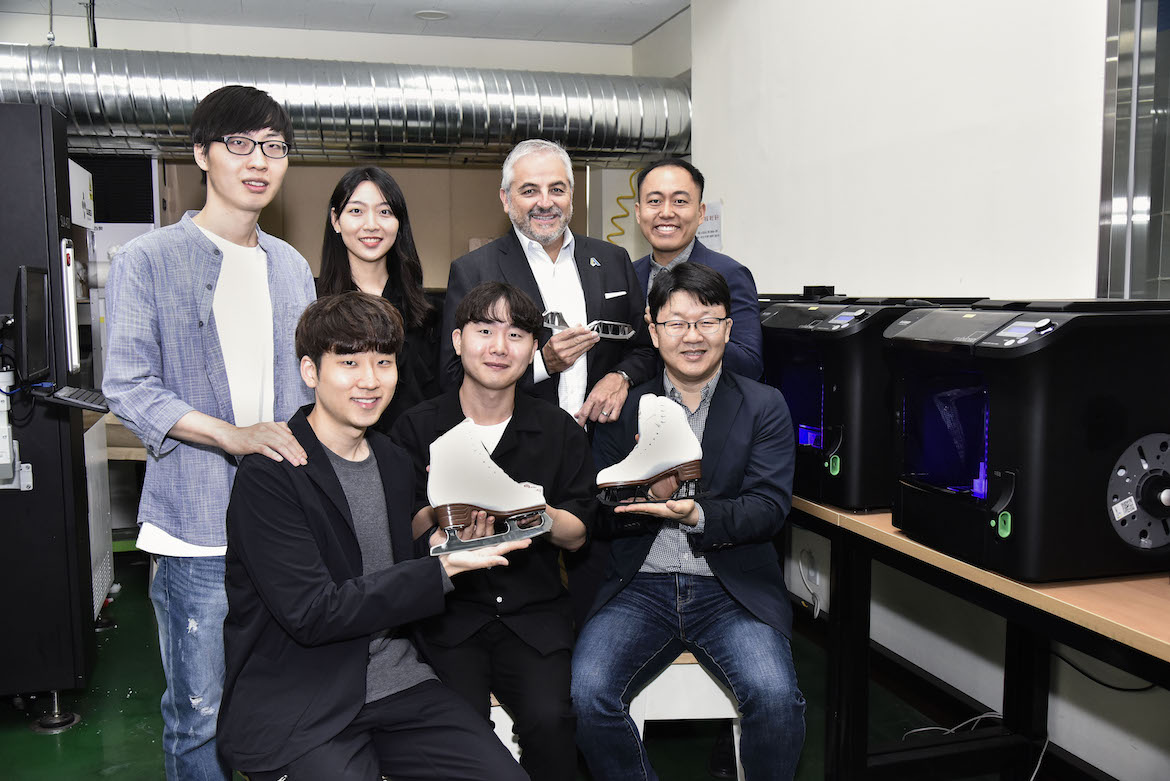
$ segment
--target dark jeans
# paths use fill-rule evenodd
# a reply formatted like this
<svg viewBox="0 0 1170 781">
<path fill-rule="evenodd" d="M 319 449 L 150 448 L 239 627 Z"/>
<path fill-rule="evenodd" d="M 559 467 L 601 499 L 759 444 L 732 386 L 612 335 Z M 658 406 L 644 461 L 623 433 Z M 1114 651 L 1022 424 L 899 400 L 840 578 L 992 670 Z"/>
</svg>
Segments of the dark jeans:
<svg viewBox="0 0 1170 781">
<path fill-rule="evenodd" d="M 424 779 L 435 781 L 527 781 L 527 777 L 487 724 L 470 709 L 463 700 L 437 681 L 431 680 L 363 706 L 349 726 L 332 740 L 313 749 L 285 767 L 271 771 L 256 772 L 244 770 L 251 781 L 337 781 L 379 781 L 384 774 L 397 781 Z"/>
<path fill-rule="evenodd" d="M 490 719 L 490 693 L 494 694 L 511 715 L 521 748 L 521 764 L 533 781 L 568 781 L 576 777 L 575 725 L 570 697 L 570 651 L 564 650 L 542 656 L 500 621 L 492 621 L 466 641 L 454 647 L 428 646 L 428 659 L 445 683 L 465 698 L 484 719 Z"/>
<path fill-rule="evenodd" d="M 577 741 L 596 781 L 628 781 L 657 779 L 627 708 L 630 701 L 644 685 L 685 650 L 692 652 L 700 663 L 734 694 L 741 716 L 741 762 L 748 780 L 792 780 L 804 739 L 804 699 L 798 688 L 787 636 L 759 620 L 735 601 L 714 577 L 664 574 L 638 574 L 586 624 L 573 654 L 572 695 L 577 715 Z"/>
</svg>

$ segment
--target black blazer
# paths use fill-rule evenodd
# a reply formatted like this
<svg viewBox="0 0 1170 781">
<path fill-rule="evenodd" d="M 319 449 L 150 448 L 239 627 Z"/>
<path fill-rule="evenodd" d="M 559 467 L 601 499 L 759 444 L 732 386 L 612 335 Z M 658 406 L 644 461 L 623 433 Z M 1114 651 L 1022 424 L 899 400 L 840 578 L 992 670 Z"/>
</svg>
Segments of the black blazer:
<svg viewBox="0 0 1170 781">
<path fill-rule="evenodd" d="M 711 400 L 711 407 L 704 431 L 701 488 L 707 495 L 697 500 L 705 515 L 704 532 L 689 536 L 693 549 L 704 555 L 712 571 L 729 593 L 755 616 L 790 637 L 792 611 L 773 539 L 781 530 L 791 505 L 795 444 L 789 410 L 779 390 L 724 370 Z M 612 536 L 611 558 L 591 614 L 620 591 L 638 571 L 649 551 L 660 524 L 603 509 L 595 525 L 597 536 Z M 639 399 L 644 394 L 666 395 L 661 378 L 632 389 L 618 422 L 597 427 L 594 436 L 595 461 L 600 469 L 618 462 L 633 449 Z"/>
<path fill-rule="evenodd" d="M 444 580 L 438 558 L 415 559 L 410 529 L 414 482 L 410 457 L 379 432 L 368 432 L 367 440 L 376 457 L 385 493 L 395 565 L 369 575 L 362 575 L 362 558 L 345 495 L 327 456 L 308 423 L 305 406 L 289 422 L 290 429 L 307 452 L 308 464 L 299 468 L 255 454 L 242 459 L 227 511 L 226 589 L 229 609 L 224 628 L 226 675 L 217 735 L 218 749 L 231 766 L 252 771 L 278 768 L 338 735 L 364 705 L 369 639 L 375 631 L 400 627 L 409 635 L 412 623 L 444 610 Z"/>
<path fill-rule="evenodd" d="M 587 321 L 601 319 L 627 323 L 635 328 L 636 336 L 626 341 L 603 339 L 586 354 L 588 372 L 587 389 L 591 389 L 600 378 L 612 371 L 623 370 L 636 385 L 651 378 L 655 372 L 657 356 L 653 349 L 643 316 L 645 302 L 627 252 L 618 246 L 574 233 L 574 257 L 584 292 Z M 445 390 L 458 387 L 462 379 L 462 367 L 449 336 L 455 328 L 455 313 L 461 300 L 471 288 L 484 281 L 503 281 L 518 287 L 531 297 L 542 311 L 546 309 L 533 273 L 514 230 L 509 230 L 506 235 L 455 260 L 451 266 L 445 303 L 440 348 L 441 387 Z M 558 402 L 559 374 L 554 374 L 540 384 L 534 384 L 533 370 L 530 366 L 518 385 L 520 389 L 554 404 Z M 538 342 L 541 347 L 553 336 L 551 330 L 541 327 Z"/>
<path fill-rule="evenodd" d="M 455 589 L 447 595 L 447 611 L 422 623 L 426 640 L 446 648 L 462 642 L 496 617 L 541 654 L 573 647 L 572 607 L 560 576 L 560 550 L 542 535 L 529 548 L 508 554 L 509 566 L 464 573 L 454 580 Z M 595 473 L 589 444 L 583 429 L 565 411 L 545 401 L 517 393 L 514 413 L 491 457 L 511 479 L 543 486 L 547 503 L 576 515 L 589 530 L 596 514 Z M 392 439 L 415 458 L 416 509 L 429 505 L 426 490 L 429 444 L 465 419 L 456 389 L 403 413 L 392 431 Z"/>
</svg>

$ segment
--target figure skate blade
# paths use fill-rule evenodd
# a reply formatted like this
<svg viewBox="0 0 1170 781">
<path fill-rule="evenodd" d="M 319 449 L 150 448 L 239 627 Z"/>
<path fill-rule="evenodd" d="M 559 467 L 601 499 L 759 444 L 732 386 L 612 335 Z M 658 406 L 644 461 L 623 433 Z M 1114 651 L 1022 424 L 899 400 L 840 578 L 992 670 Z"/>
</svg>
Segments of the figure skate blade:
<svg viewBox="0 0 1170 781">
<path fill-rule="evenodd" d="M 602 320 L 597 320 L 590 323 L 587 327 L 591 330 L 599 334 L 601 338 L 620 341 L 624 341 L 632 338 L 635 334 L 634 329 L 626 323 L 614 321 Z"/>
<path fill-rule="evenodd" d="M 597 333 L 601 338 L 622 341 L 632 338 L 635 334 L 635 330 L 626 323 L 616 321 L 596 320 L 587 324 L 586 328 Z M 562 313 L 549 310 L 542 314 L 543 325 L 555 333 L 570 328 Z"/>
<path fill-rule="evenodd" d="M 541 511 L 539 515 L 540 523 L 525 527 L 520 522 L 524 518 L 514 517 L 504 523 L 508 527 L 506 531 L 496 534 L 468 540 L 459 539 L 456 527 L 446 527 L 447 539 L 443 543 L 431 547 L 430 556 L 438 556 L 461 551 L 475 550 L 506 542 L 533 538 L 551 531 L 553 521 L 547 512 Z"/>
</svg>

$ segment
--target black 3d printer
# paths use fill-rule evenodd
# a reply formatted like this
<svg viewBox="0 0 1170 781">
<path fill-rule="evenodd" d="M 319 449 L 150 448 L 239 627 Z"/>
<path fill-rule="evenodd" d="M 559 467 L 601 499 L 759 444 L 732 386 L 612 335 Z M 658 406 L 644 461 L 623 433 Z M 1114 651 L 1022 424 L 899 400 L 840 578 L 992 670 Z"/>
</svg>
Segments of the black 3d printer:
<svg viewBox="0 0 1170 781">
<path fill-rule="evenodd" d="M 1140 573 L 1170 569 L 1170 406 L 1164 389 L 1170 386 L 1170 363 L 1159 357 L 1161 346 L 1170 344 L 1170 301 L 1087 300 L 1083 301 L 982 301 L 963 309 L 912 310 L 885 329 L 895 374 L 896 410 L 894 524 L 912 538 L 962 560 L 1023 581 L 1043 581 Z"/>
<path fill-rule="evenodd" d="M 894 475 L 888 454 L 892 448 L 892 384 L 884 353 L 882 334 L 885 327 L 915 307 L 933 307 L 942 302 L 917 299 L 822 296 L 815 301 L 771 303 L 761 314 L 764 345 L 764 381 L 782 391 L 789 407 L 797 440 L 794 492 L 804 498 L 856 510 L 891 506 Z M 945 299 L 950 303 L 971 304 L 975 299 Z"/>
</svg>

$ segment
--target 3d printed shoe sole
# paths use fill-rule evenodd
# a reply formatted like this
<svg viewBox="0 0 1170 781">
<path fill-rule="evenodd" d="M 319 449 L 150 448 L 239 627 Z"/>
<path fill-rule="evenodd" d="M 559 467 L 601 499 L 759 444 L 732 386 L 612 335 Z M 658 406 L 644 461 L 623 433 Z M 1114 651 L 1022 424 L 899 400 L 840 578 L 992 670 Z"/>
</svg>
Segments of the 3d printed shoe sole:
<svg viewBox="0 0 1170 781">
<path fill-rule="evenodd" d="M 701 461 L 695 460 L 665 470 L 647 479 L 625 482 L 610 482 L 598 485 L 599 490 L 598 499 L 601 503 L 610 506 L 633 502 L 662 502 L 675 499 L 694 498 L 699 496 L 698 488 L 701 477 Z M 654 483 L 671 476 L 677 477 L 680 485 L 669 498 L 649 498 L 648 493 L 649 489 Z"/>
</svg>

